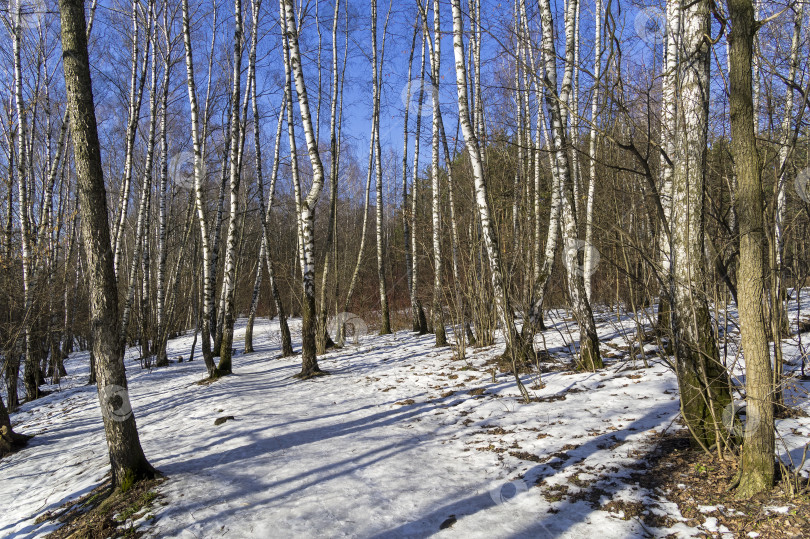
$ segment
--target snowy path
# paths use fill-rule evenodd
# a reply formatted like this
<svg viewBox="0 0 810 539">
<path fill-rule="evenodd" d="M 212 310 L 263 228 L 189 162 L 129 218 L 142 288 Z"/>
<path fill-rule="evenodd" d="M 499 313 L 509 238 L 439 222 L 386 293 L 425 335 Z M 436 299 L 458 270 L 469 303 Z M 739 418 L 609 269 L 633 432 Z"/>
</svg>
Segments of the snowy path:
<svg viewBox="0 0 810 539">
<path fill-rule="evenodd" d="M 544 373 L 542 389 L 531 375 L 523 379 L 538 402 L 520 404 L 512 375 L 499 374 L 494 384 L 486 363 L 499 347 L 478 352 L 466 361 L 453 361 L 450 349 L 434 350 L 432 337 L 403 332 L 387 337 L 367 336 L 358 345 L 324 355 L 318 362 L 332 375 L 301 383 L 291 377 L 300 369 L 300 358 L 277 359 L 277 325 L 258 319 L 254 335 L 255 353 L 235 357 L 234 374 L 209 385 L 194 384 L 203 377 L 202 361 L 174 363 L 167 369 L 145 372 L 129 357 L 130 392 L 144 448 L 151 462 L 170 478 L 160 489 L 165 498 L 141 529 L 156 537 L 422 537 L 435 534 L 450 537 L 591 537 L 629 537 L 646 535 L 641 523 L 593 508 L 612 499 L 644 501 L 652 510 L 682 521 L 677 509 L 626 479 L 649 449 L 652 434 L 670 427 L 679 410 L 673 373 L 658 363 L 647 369 L 632 369 L 633 362 L 615 362 L 600 373 Z M 22 432 L 38 434 L 28 449 L 0 462 L 0 536 L 36 536 L 53 529 L 33 523 L 36 516 L 93 489 L 107 472 L 106 447 L 94 388 L 78 385 L 86 379 L 86 356 L 68 361 L 73 387 L 25 407 L 12 418 Z M 169 357 L 188 356 L 189 337 L 170 342 Z M 701 531 L 679 522 L 655 532 L 692 535 Z M 561 489 L 584 495 L 577 502 L 548 495 Z M 214 419 L 226 416 L 235 418 L 215 427 Z M 458 520 L 445 530 L 439 527 L 453 517 Z M 235 342 L 241 347 L 243 330 L 237 330 Z"/>
</svg>

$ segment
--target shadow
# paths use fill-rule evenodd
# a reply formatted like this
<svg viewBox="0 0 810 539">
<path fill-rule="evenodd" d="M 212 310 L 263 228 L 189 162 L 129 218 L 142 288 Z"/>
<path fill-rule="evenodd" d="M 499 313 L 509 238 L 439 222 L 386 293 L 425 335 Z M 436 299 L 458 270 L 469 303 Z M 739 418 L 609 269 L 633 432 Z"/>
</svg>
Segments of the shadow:
<svg viewBox="0 0 810 539">
<path fill-rule="evenodd" d="M 658 413 L 668 406 L 662 405 L 650 410 L 642 417 L 634 421 L 623 430 L 602 434 L 573 449 L 555 453 L 551 460 L 533 467 L 524 473 L 522 479 L 531 487 L 543 480 L 563 472 L 601 451 L 608 451 L 619 442 L 624 443 L 629 436 L 639 431 L 645 431 L 659 424 Z M 373 535 L 373 539 L 387 539 L 397 537 L 422 537 L 438 532 L 440 526 L 451 514 L 459 519 L 499 506 L 487 492 L 451 501 L 415 520 Z M 564 518 L 553 515 L 540 521 L 529 529 L 523 530 L 516 537 L 556 537 L 564 533 L 573 526 L 586 520 L 589 514 L 596 509 L 583 505 L 584 510 L 566 512 Z M 643 458 L 637 462 L 644 462 Z"/>
</svg>

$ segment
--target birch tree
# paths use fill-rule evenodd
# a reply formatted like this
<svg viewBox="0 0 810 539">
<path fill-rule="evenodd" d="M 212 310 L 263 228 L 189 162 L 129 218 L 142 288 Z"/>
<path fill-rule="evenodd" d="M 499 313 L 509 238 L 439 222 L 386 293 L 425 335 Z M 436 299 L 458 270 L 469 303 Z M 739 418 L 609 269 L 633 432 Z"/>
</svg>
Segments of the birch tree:
<svg viewBox="0 0 810 539">
<path fill-rule="evenodd" d="M 131 15 L 133 31 L 132 36 L 131 64 L 128 120 L 125 138 L 125 155 L 124 174 L 122 190 L 119 199 L 119 208 L 113 236 L 114 264 L 117 279 L 119 274 L 119 265 L 122 254 L 124 229 L 128 210 L 130 189 L 134 168 L 134 161 L 136 136 L 140 118 L 140 111 L 147 72 L 146 68 L 149 54 L 150 38 L 146 40 L 147 48 L 140 60 L 140 31 L 139 14 L 140 4 L 139 0 L 132 0 Z"/>
<path fill-rule="evenodd" d="M 668 0 L 666 9 L 665 48 L 664 73 L 662 81 L 661 116 L 661 139 L 662 153 L 660 159 L 660 195 L 664 218 L 659 229 L 658 243 L 660 252 L 659 261 L 661 268 L 660 272 L 666 284 L 659 293 L 658 316 L 659 328 L 669 331 L 671 327 L 671 281 L 671 263 L 672 239 L 669 232 L 672 210 L 672 198 L 674 167 L 676 152 L 678 109 L 677 94 L 678 70 L 680 55 L 681 19 L 682 13 L 681 0 Z"/>
<path fill-rule="evenodd" d="M 294 78 L 300 113 L 312 169 L 312 185 L 306 197 L 300 201 L 301 205 L 300 217 L 303 241 L 300 247 L 303 264 L 302 278 L 304 307 L 302 327 L 302 371 L 297 376 L 304 379 L 314 376 L 321 372 L 317 362 L 315 336 L 316 317 L 315 304 L 314 219 L 314 209 L 324 184 L 324 171 L 313 129 L 309 103 L 299 49 L 298 38 L 298 31 L 296 26 L 293 0 L 279 0 L 285 35 L 289 48 L 289 54 L 285 65 L 288 78 Z"/>
<path fill-rule="evenodd" d="M 196 85 L 194 77 L 192 44 L 191 42 L 188 0 L 183 0 L 182 6 L 183 12 L 183 33 L 188 93 L 189 97 L 191 121 L 191 131 L 194 155 L 194 189 L 203 262 L 203 298 L 202 335 L 202 352 L 207 371 L 211 378 L 216 377 L 216 370 L 211 349 L 211 321 L 214 304 L 214 293 L 212 279 L 212 255 L 209 243 L 208 225 L 205 213 L 205 203 L 203 190 L 204 157 L 200 132 Z"/>
<path fill-rule="evenodd" d="M 412 312 L 412 330 L 420 334 L 424 334 L 428 331 L 425 313 L 418 295 L 418 244 L 416 234 L 416 228 L 418 205 L 418 186 L 420 147 L 421 135 L 422 110 L 424 99 L 425 80 L 424 82 L 426 47 L 427 38 L 423 34 L 422 39 L 420 59 L 420 79 L 417 102 L 417 111 L 414 142 L 414 152 L 412 172 L 410 216 L 410 245 L 406 247 L 410 252 L 410 285 L 409 289 Z"/>
<path fill-rule="evenodd" d="M 579 260 L 580 251 L 577 239 L 576 207 L 571 164 L 568 152 L 568 138 L 565 131 L 567 117 L 562 104 L 568 103 L 570 96 L 574 57 L 574 32 L 577 0 L 569 0 L 565 18 L 566 50 L 565 73 L 560 90 L 557 82 L 556 49 L 554 41 L 554 23 L 549 0 L 541 0 L 539 5 L 542 31 L 542 55 L 544 67 L 546 104 L 550 114 L 552 145 L 555 156 L 555 171 L 559 178 L 561 209 L 561 225 L 564 237 L 563 258 L 567 272 L 567 287 L 572 309 L 580 330 L 579 364 L 581 368 L 595 370 L 603 366 L 599 350 L 599 343 L 592 311 L 585 292 L 584 277 Z"/>
<path fill-rule="evenodd" d="M 379 63 L 377 53 L 377 0 L 371 0 L 371 35 L 372 57 L 373 115 L 372 119 L 375 145 L 376 207 L 376 247 L 381 315 L 381 322 L 380 335 L 390 334 L 391 330 L 385 273 L 383 226 L 383 215 L 384 205 L 382 193 L 382 180 L 383 176 L 380 137 L 380 126 L 381 72 L 384 57 L 386 32 L 388 16 L 384 27 Z"/>
<path fill-rule="evenodd" d="M 27 104 L 23 101 L 21 52 L 22 30 L 22 4 L 18 3 L 13 14 L 12 45 L 14 80 L 13 84 L 17 123 L 16 135 L 17 151 L 17 185 L 22 257 L 23 299 L 24 369 L 23 379 L 28 401 L 39 398 L 39 374 L 38 355 L 33 333 L 33 261 L 31 227 L 29 208 L 29 181 L 28 174 L 31 169 L 28 165 L 27 123 L 26 114 Z"/>
<path fill-rule="evenodd" d="M 158 263 L 156 285 L 156 325 L 155 329 L 156 341 L 156 367 L 168 366 L 168 358 L 166 354 L 166 340 L 165 299 L 166 295 L 165 278 L 165 271 L 168 253 L 167 244 L 167 205 L 168 169 L 168 105 L 169 89 L 172 67 L 172 42 L 170 35 L 168 5 L 163 8 L 163 20 L 162 31 L 164 39 L 164 47 L 163 82 L 161 90 L 160 113 L 161 117 L 160 154 L 160 174 L 158 194 Z"/>
<path fill-rule="evenodd" d="M 333 261 L 337 268 L 337 256 L 332 256 L 333 245 L 336 241 L 338 189 L 340 152 L 338 138 L 338 125 L 337 112 L 339 98 L 342 106 L 342 92 L 348 49 L 348 43 L 344 51 L 344 62 L 343 66 L 344 74 L 339 83 L 338 60 L 337 29 L 340 0 L 335 0 L 331 33 L 332 41 L 332 80 L 330 107 L 330 190 L 328 227 L 326 241 L 319 302 L 317 349 L 322 354 L 326 349 L 335 346 L 327 330 L 327 312 L 328 308 L 326 294 L 328 281 Z"/>
<path fill-rule="evenodd" d="M 673 174 L 671 233 L 672 324 L 677 374 L 680 389 L 682 413 L 692 435 L 697 442 L 708 448 L 719 442 L 723 427 L 721 422 L 722 410 L 731 401 L 725 369 L 720 362 L 706 297 L 701 293 L 706 277 L 704 249 L 704 192 L 708 120 L 709 84 L 709 0 L 699 0 L 682 9 L 681 56 L 679 64 L 677 152 Z"/>
<path fill-rule="evenodd" d="M 429 43 L 432 110 L 431 181 L 432 197 L 432 241 L 434 276 L 431 315 L 431 324 L 435 337 L 435 347 L 447 346 L 442 300 L 443 295 L 441 213 L 441 188 L 439 163 L 440 159 L 440 133 L 441 129 L 439 91 L 441 52 L 441 25 L 439 0 L 433 0 L 433 39 L 430 38 L 426 8 L 419 1 L 419 8 L 422 16 L 424 40 Z"/>
<path fill-rule="evenodd" d="M 231 124 L 229 172 L 230 202 L 225 264 L 223 278 L 224 314 L 220 352 L 220 361 L 217 367 L 219 374 L 230 374 L 232 370 L 232 352 L 235 317 L 235 288 L 237 233 L 239 214 L 239 189 L 241 180 L 240 169 L 242 147 L 241 142 L 243 130 L 240 114 L 241 78 L 243 27 L 241 0 L 234 0 L 234 34 L 232 88 L 230 103 L 231 107 Z M 250 54 L 250 62 L 255 62 L 255 49 Z M 253 26 L 257 25 L 254 19 Z"/>
<path fill-rule="evenodd" d="M 525 401 L 529 403 L 529 396 L 520 379 L 516 363 L 518 359 L 523 360 L 527 358 L 527 348 L 533 352 L 531 343 L 524 343 L 515 326 L 513 309 L 504 280 L 497 233 L 491 219 L 486 180 L 480 148 L 471 121 L 467 88 L 467 78 L 463 37 L 464 31 L 460 5 L 460 0 L 452 0 L 453 28 L 453 39 L 458 100 L 459 120 L 464 137 L 472 168 L 475 185 L 475 198 L 485 246 L 488 256 L 491 279 L 495 300 L 497 315 L 501 323 L 506 345 L 504 356 L 512 359 L 513 372 L 517 383 Z"/>
<path fill-rule="evenodd" d="M 157 85 L 155 57 L 153 53 L 150 72 L 150 117 L 146 159 L 141 186 L 140 200 L 137 217 L 133 254 L 130 262 L 125 299 L 122 316 L 121 331 L 121 345 L 122 351 L 126 348 L 127 335 L 137 283 L 138 268 L 141 263 L 141 258 L 147 238 L 149 197 L 151 189 L 157 114 Z M 149 16 L 148 20 L 149 42 L 154 38 L 153 24 L 154 14 L 154 0 L 149 2 Z M 143 273 L 144 279 L 147 274 Z"/>
</svg>

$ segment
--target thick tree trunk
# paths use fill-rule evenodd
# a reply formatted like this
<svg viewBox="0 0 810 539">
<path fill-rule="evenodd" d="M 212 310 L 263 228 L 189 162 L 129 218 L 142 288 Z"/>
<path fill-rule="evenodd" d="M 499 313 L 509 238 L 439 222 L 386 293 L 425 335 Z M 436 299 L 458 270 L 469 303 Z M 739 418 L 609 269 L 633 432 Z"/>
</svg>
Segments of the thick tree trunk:
<svg viewBox="0 0 810 539">
<path fill-rule="evenodd" d="M 738 181 L 737 212 L 740 234 L 739 295 L 739 312 L 741 336 L 746 372 L 747 419 L 743 445 L 740 482 L 736 495 L 740 498 L 748 498 L 773 486 L 774 476 L 774 411 L 771 389 L 771 366 L 764 304 L 764 255 L 765 225 L 763 217 L 764 206 L 760 166 L 754 129 L 753 87 L 752 72 L 754 37 L 757 31 L 752 0 L 727 0 L 732 25 L 729 40 L 730 55 L 729 76 L 732 149 L 735 171 Z"/>
<path fill-rule="evenodd" d="M 683 10 L 680 49 L 683 55 L 679 63 L 679 106 L 678 145 L 673 180 L 671 231 L 672 237 L 671 270 L 672 325 L 677 374 L 680 388 L 682 414 L 696 442 L 708 448 L 721 441 L 719 437 L 723 432 L 722 411 L 731 401 L 725 368 L 720 362 L 706 297 L 702 291 L 706 278 L 704 249 L 704 190 L 708 121 L 709 85 L 709 45 L 705 38 L 709 33 L 709 0 L 698 0 Z"/>
<path fill-rule="evenodd" d="M 0 397 L 0 460 L 6 455 L 22 448 L 26 445 L 31 436 L 19 434 L 13 431 L 8 412 L 1 396 Z"/>
<path fill-rule="evenodd" d="M 118 299 L 110 240 L 106 197 L 94 106 L 86 37 L 84 5 L 82 0 L 60 0 L 63 65 L 70 118 L 79 198 L 79 205 L 88 271 L 90 295 L 93 350 L 96 359 L 95 370 L 98 381 L 98 394 L 103 413 L 105 431 L 109 450 L 113 486 L 127 486 L 138 480 L 154 477 L 156 472 L 148 462 L 141 447 L 134 416 L 130 407 L 122 352 L 119 339 Z"/>
</svg>

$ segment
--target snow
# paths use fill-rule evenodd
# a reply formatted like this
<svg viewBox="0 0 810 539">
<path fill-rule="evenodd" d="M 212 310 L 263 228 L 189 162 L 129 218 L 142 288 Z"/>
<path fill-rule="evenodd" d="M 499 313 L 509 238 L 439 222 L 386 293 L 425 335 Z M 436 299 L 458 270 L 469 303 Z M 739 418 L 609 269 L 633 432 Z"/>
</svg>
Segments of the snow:
<svg viewBox="0 0 810 539">
<path fill-rule="evenodd" d="M 332 375 L 302 382 L 291 377 L 300 370 L 300 357 L 279 359 L 278 323 L 257 318 L 254 334 L 255 353 L 234 357 L 234 374 L 207 385 L 196 384 L 206 375 L 198 350 L 195 362 L 176 363 L 178 356 L 188 357 L 192 336 L 182 336 L 169 342 L 170 367 L 151 371 L 139 368 L 138 349 L 129 349 L 126 360 L 131 400 L 144 450 L 151 463 L 168 476 L 149 518 L 137 522 L 148 537 L 427 537 L 592 537 L 636 537 L 674 533 L 682 537 L 723 530 L 712 516 L 701 526 L 689 527 L 673 502 L 634 483 L 631 476 L 642 464 L 656 433 L 677 428 L 677 383 L 669 367 L 645 350 L 648 362 L 614 359 L 598 373 L 551 372 L 522 378 L 535 402 L 523 405 L 511 374 L 498 374 L 493 382 L 490 361 L 503 346 L 468 351 L 467 360 L 454 360 L 452 348 L 434 349 L 432 336 L 400 332 L 387 336 L 364 336 L 358 343 L 320 357 L 319 364 Z M 28 448 L 0 461 L 0 537 L 38 537 L 55 529 L 52 523 L 35 524 L 36 517 L 88 492 L 103 481 L 109 465 L 95 386 L 87 386 L 88 354 L 76 352 L 66 363 L 69 374 L 55 393 L 24 406 L 11 417 L 17 431 L 36 435 Z M 593 507 L 614 500 L 643 503 L 646 510 L 671 517 L 672 527 L 652 529 L 637 519 Z M 634 321 L 608 312 L 596 314 L 601 338 L 614 349 L 626 345 L 635 331 Z M 545 344 L 553 357 L 566 355 L 573 325 L 561 311 L 552 317 L 553 328 L 545 333 Z M 800 418 L 780 422 L 780 430 L 791 436 L 786 456 L 806 442 L 810 421 Z M 241 348 L 245 325 L 239 322 L 234 343 Z M 235 418 L 215 427 L 214 419 L 227 416 Z M 291 321 L 293 333 L 300 335 L 300 321 Z"/>
</svg>

